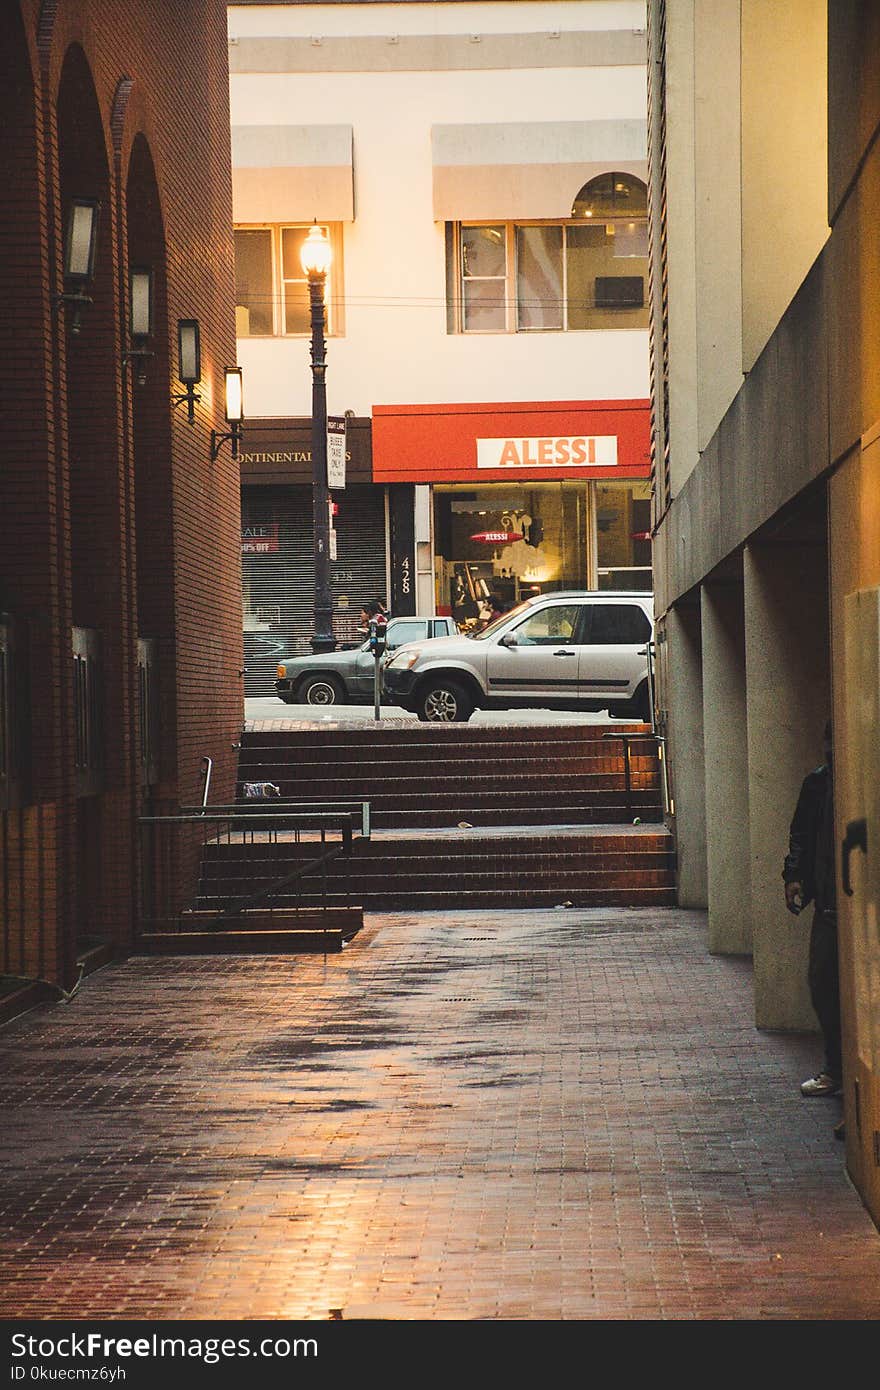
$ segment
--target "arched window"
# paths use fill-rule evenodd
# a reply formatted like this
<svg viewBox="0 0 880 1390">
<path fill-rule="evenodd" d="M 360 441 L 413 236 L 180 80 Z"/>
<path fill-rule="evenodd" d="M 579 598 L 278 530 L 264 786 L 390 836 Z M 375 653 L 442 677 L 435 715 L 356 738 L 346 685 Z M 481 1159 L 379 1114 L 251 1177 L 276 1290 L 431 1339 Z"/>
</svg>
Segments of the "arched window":
<svg viewBox="0 0 880 1390">
<path fill-rule="evenodd" d="M 647 328 L 645 293 L 648 270 L 646 185 L 633 174 L 611 171 L 598 175 L 583 186 L 575 198 L 570 218 L 556 222 L 540 219 L 533 221 L 447 224 L 448 327 L 450 332 L 517 332 Z"/>
<path fill-rule="evenodd" d="M 581 188 L 574 201 L 566 238 L 568 307 L 568 327 L 574 329 L 647 326 L 644 291 L 647 275 L 647 192 L 645 184 L 632 174 L 611 171 L 597 176 Z"/>
<path fill-rule="evenodd" d="M 608 172 L 596 177 L 583 186 L 574 199 L 571 216 L 576 219 L 592 218 L 605 220 L 623 218 L 645 219 L 647 215 L 647 186 L 634 176 L 626 173 Z"/>
</svg>

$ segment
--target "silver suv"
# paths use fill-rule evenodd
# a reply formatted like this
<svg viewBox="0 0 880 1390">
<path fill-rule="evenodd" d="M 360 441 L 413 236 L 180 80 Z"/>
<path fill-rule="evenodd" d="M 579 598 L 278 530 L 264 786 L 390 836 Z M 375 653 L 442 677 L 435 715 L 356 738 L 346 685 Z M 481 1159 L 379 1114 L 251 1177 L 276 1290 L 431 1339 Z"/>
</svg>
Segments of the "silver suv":
<svg viewBox="0 0 880 1390">
<path fill-rule="evenodd" d="M 466 721 L 475 708 L 535 708 L 607 710 L 614 716 L 647 721 L 650 717 L 647 645 L 653 631 L 653 600 L 652 595 L 606 591 L 553 593 L 529 599 L 473 636 L 443 638 L 424 645 L 410 644 L 395 652 L 384 669 L 385 689 L 390 700 L 416 713 L 424 721 Z"/>
</svg>

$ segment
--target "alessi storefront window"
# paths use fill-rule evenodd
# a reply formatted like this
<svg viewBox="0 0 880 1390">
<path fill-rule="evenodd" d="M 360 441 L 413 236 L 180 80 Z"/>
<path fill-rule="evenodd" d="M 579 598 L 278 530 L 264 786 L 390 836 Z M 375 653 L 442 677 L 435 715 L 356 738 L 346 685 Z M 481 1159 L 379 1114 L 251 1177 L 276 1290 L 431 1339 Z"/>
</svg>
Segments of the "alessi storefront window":
<svg viewBox="0 0 880 1390">
<path fill-rule="evenodd" d="M 521 484 L 496 483 L 481 487 L 464 484 L 439 485 L 434 488 L 435 598 L 439 613 L 450 613 L 465 630 L 478 628 L 498 606 L 511 607 L 534 594 L 572 589 L 651 590 L 649 519 L 650 483 L 621 481 L 610 486 L 582 480 Z"/>
</svg>

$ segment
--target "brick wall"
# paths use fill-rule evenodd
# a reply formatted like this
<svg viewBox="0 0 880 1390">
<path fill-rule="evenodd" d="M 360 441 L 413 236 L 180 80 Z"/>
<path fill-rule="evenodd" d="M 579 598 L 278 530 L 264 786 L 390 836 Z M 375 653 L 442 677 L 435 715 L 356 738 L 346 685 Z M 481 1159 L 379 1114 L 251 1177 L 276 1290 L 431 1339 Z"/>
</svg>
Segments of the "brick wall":
<svg viewBox="0 0 880 1390">
<path fill-rule="evenodd" d="M 222 371 L 235 362 L 227 59 L 225 6 L 217 0 L 69 0 L 65 5 L 14 0 L 0 15 L 0 153 L 13 213 L 0 230 L 0 287 L 8 310 L 0 329 L 6 372 L 0 387 L 5 436 L 0 485 L 0 611 L 12 614 L 23 641 L 26 697 L 18 716 L 26 730 L 17 806 L 0 812 L 0 911 L 4 915 L 0 969 L 68 982 L 74 976 L 77 933 L 131 947 L 135 922 L 136 818 L 144 803 L 138 773 L 137 635 L 159 639 L 163 728 L 160 758 L 160 795 L 190 803 L 197 798 L 201 757 L 214 758 L 213 795 L 231 801 L 242 706 L 238 471 L 226 450 L 210 461 L 209 430 L 222 427 Z M 75 795 L 71 628 L 78 624 L 100 631 L 103 654 L 103 784 L 87 805 Z M 67 199 L 99 195 L 102 205 L 96 276 L 78 337 L 71 337 L 58 295 Z M 154 266 L 157 316 L 145 387 L 137 387 L 122 359 L 127 347 L 128 259 Z M 193 317 L 201 322 L 202 380 L 194 425 L 170 404 L 177 385 L 177 319 Z"/>
</svg>

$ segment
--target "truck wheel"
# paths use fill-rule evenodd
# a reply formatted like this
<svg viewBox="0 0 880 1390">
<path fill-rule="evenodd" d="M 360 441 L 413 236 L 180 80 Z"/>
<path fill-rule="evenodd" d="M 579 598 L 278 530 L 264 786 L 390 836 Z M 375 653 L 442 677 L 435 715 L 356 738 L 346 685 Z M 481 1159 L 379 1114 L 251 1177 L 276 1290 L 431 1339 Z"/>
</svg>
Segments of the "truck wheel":
<svg viewBox="0 0 880 1390">
<path fill-rule="evenodd" d="M 457 682 L 443 678 L 437 678 L 424 684 L 419 693 L 416 709 L 419 720 L 426 722 L 464 722 L 468 720 L 474 708 L 473 700 L 467 691 Z"/>
<path fill-rule="evenodd" d="M 309 705 L 322 707 L 334 705 L 342 702 L 344 693 L 341 683 L 334 677 L 329 675 L 320 675 L 306 678 L 299 686 L 298 693 L 301 702 Z"/>
<path fill-rule="evenodd" d="M 632 698 L 632 710 L 635 718 L 645 723 L 651 724 L 651 714 L 649 690 L 647 681 L 643 681 L 636 690 Z"/>
</svg>

